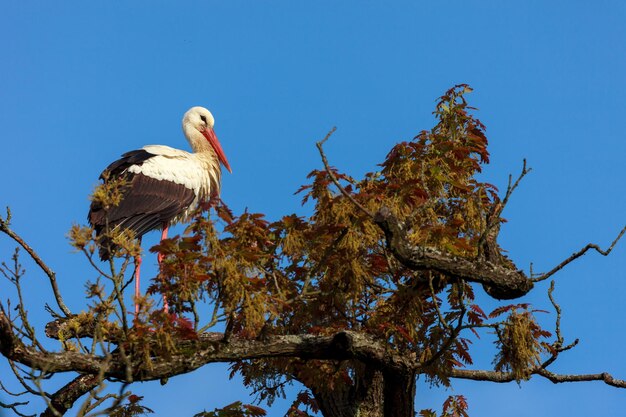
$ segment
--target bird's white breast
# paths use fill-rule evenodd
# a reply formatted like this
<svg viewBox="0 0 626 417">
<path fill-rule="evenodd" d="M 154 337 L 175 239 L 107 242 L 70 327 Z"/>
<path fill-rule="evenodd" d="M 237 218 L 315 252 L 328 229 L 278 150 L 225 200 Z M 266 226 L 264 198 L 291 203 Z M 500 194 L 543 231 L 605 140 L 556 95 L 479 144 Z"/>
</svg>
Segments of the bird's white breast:
<svg viewBox="0 0 626 417">
<path fill-rule="evenodd" d="M 207 198 L 211 193 L 211 179 L 206 164 L 195 155 L 188 152 L 160 145 L 149 145 L 142 148 L 155 156 L 150 158 L 139 165 L 133 165 L 128 168 L 128 171 L 135 174 L 141 174 L 159 180 L 172 182 L 178 184 L 194 191 L 195 198 L 188 210 L 179 217 L 176 221 L 184 221 L 197 206 L 199 202 Z"/>
</svg>

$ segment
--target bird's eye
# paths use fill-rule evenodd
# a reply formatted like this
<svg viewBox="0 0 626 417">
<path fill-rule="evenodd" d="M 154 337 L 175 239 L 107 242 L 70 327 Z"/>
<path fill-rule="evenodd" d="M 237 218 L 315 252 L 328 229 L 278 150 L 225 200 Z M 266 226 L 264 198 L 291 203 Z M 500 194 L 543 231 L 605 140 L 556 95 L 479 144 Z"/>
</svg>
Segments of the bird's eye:
<svg viewBox="0 0 626 417">
<path fill-rule="evenodd" d="M 206 123 L 207 123 L 207 120 L 205 115 L 201 115 L 200 117 L 203 122 Z"/>
</svg>

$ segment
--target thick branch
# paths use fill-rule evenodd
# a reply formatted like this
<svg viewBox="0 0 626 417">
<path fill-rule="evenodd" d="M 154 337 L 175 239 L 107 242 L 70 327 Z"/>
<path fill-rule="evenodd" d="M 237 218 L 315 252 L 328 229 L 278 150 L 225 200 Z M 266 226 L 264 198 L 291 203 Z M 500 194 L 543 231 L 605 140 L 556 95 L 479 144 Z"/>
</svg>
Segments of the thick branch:
<svg viewBox="0 0 626 417">
<path fill-rule="evenodd" d="M 46 324 L 45 329 L 45 333 L 47 337 L 58 340 L 67 340 L 71 338 L 83 338 L 85 337 L 94 338 L 96 331 L 96 320 L 83 318 L 77 315 L 73 315 L 66 318 L 59 318 Z M 101 323 L 103 330 L 99 336 L 103 341 L 117 342 L 123 338 L 123 330 L 118 328 L 113 325 L 107 326 L 107 323 Z"/>
<path fill-rule="evenodd" d="M 486 286 L 490 295 L 499 299 L 511 299 L 523 296 L 533 288 L 533 283 L 522 271 L 509 269 L 482 260 L 474 261 L 459 257 L 449 255 L 432 248 L 419 247 L 411 245 L 406 237 L 406 232 L 402 225 L 389 209 L 383 207 L 376 213 L 374 220 L 385 233 L 388 248 L 403 265 L 412 270 L 432 270 L 463 279 L 467 281 L 480 283 Z"/>
<path fill-rule="evenodd" d="M 400 371 L 418 367 L 417 362 L 399 354 L 390 354 L 381 343 L 368 335 L 351 331 L 343 331 L 331 336 L 299 335 L 273 336 L 262 341 L 231 338 L 228 343 L 223 343 L 223 335 L 214 333 L 204 334 L 197 340 L 184 340 L 177 343 L 179 350 L 166 359 L 155 357 L 149 367 L 145 365 L 142 358 L 132 362 L 133 368 L 130 381 L 125 362 L 119 356 L 112 354 L 109 358 L 76 352 L 63 352 L 59 353 L 43 352 L 25 345 L 13 334 L 7 317 L 0 313 L 0 352 L 8 358 L 31 368 L 49 372 L 78 372 L 88 374 L 102 374 L 104 378 L 114 378 L 124 382 L 156 380 L 190 372 L 209 363 L 235 361 L 276 357 L 296 357 L 304 359 L 340 360 L 353 359 Z"/>
<path fill-rule="evenodd" d="M 50 400 L 50 405 L 39 417 L 53 417 L 65 414 L 79 398 L 99 385 L 101 381 L 99 375 L 80 375 L 63 387 L 52 396 Z M 57 414 L 50 408 L 53 407 Z"/>
</svg>

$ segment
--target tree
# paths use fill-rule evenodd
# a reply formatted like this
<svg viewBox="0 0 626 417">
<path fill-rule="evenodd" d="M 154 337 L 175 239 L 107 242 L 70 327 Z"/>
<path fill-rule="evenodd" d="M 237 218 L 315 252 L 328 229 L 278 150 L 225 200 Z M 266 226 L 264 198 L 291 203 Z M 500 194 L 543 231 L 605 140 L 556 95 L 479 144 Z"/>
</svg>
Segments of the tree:
<svg viewBox="0 0 626 417">
<path fill-rule="evenodd" d="M 470 87 L 461 84 L 447 91 L 437 102 L 435 127 L 393 147 L 378 170 L 358 180 L 330 166 L 322 147 L 331 134 L 317 144 L 324 167 L 309 174 L 310 183 L 300 188 L 304 203 L 313 202 L 314 213 L 307 218 L 292 214 L 270 223 L 261 213 L 246 212 L 235 216 L 222 201 L 210 201 L 201 208 L 184 236 L 173 237 L 150 249 L 165 256 L 159 274 L 153 279 L 147 295 L 138 299 L 139 313 L 130 315 L 123 295 L 132 278 L 131 260 L 141 250 L 130 232 L 107 230 L 101 239 L 115 244 L 117 258 L 103 267 L 93 258 L 99 244 L 90 228 L 74 226 L 70 233 L 72 244 L 86 256 L 100 277 L 89 285 L 88 310 L 75 314 L 67 308 L 57 287 L 54 273 L 10 226 L 10 211 L 0 222 L 0 230 L 18 243 L 47 275 L 58 306 L 48 308 L 53 320 L 46 326 L 45 335 L 60 342 L 59 351 L 47 351 L 30 321 L 21 294 L 22 271 L 17 249 L 11 266 L 3 263 L 2 274 L 13 284 L 16 295 L 15 308 L 9 300 L 0 310 L 0 349 L 28 394 L 44 397 L 48 406 L 42 416 L 62 415 L 82 397 L 79 415 L 106 413 L 117 417 L 151 413 L 128 389 L 134 381 L 165 380 L 215 362 L 227 362 L 269 403 L 294 379 L 307 387 L 294 400 L 287 416 L 306 416 L 319 411 L 325 417 L 374 416 L 414 416 L 415 379 L 420 374 L 435 384 L 450 385 L 453 378 L 518 383 L 535 375 L 557 382 L 601 380 L 610 385 L 626 389 L 626 382 L 607 374 L 559 375 L 548 370 L 562 352 L 574 347 L 577 342 L 567 343 L 560 331 L 561 310 L 552 295 L 554 281 L 548 293 L 557 317 L 552 333 L 539 325 L 529 304 L 505 302 L 488 314 L 475 302 L 475 290 L 504 301 L 521 297 L 591 249 L 607 256 L 625 232 L 625 227 L 606 251 L 591 243 L 546 273 L 526 275 L 504 254 L 497 241 L 506 202 L 529 170 L 525 162 L 517 179 L 510 182 L 501 198 L 495 186 L 478 180 L 482 165 L 489 162 L 485 129 L 465 100 Z M 470 336 L 493 331 L 498 352 L 491 370 L 466 369 L 471 363 Z M 91 197 L 107 208 L 117 204 L 124 181 L 106 181 Z M 264 416 L 261 408 L 239 402 L 198 416 Z M 444 402 L 442 416 L 467 416 L 466 400 L 458 394 Z M 75 373 L 75 378 L 52 394 L 45 391 L 48 380 L 65 371 Z M 168 298 L 170 312 L 165 312 L 153 302 L 162 294 Z M 120 384 L 119 392 L 103 394 L 105 383 Z M 19 413 L 21 401 L 2 405 Z M 421 410 L 422 416 L 437 416 L 433 410 Z"/>
</svg>

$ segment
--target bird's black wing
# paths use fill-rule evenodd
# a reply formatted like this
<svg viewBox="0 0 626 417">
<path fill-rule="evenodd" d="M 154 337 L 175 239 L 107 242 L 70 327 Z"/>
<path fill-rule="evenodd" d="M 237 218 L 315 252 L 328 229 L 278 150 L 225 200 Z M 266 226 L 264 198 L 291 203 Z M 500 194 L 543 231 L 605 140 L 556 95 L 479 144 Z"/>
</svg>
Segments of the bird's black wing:
<svg viewBox="0 0 626 417">
<path fill-rule="evenodd" d="M 147 232 L 161 227 L 186 210 L 196 197 L 193 190 L 175 182 L 156 179 L 140 173 L 135 174 L 128 171 L 129 166 L 140 165 L 154 155 L 142 150 L 125 153 L 121 159 L 111 164 L 104 172 L 110 172 L 105 178 L 118 178 L 122 176 L 127 180 L 122 189 L 122 197 L 119 205 L 106 208 L 98 201 L 93 201 L 87 218 L 99 236 L 104 230 L 107 223 L 111 229 L 117 228 L 134 230 L 136 236 L 140 237 Z M 100 258 L 107 260 L 109 256 L 107 248 L 111 246 L 109 242 L 101 242 Z"/>
<path fill-rule="evenodd" d="M 107 213 L 109 225 L 133 230 L 138 237 L 151 230 L 161 227 L 186 210 L 195 198 L 194 191 L 184 186 L 170 181 L 154 179 L 143 174 L 131 174 L 129 180 L 129 184 L 125 186 L 120 204 L 109 209 Z"/>
<path fill-rule="evenodd" d="M 125 177 L 130 181 L 132 174 L 125 171 L 130 167 L 134 165 L 142 165 L 146 160 L 156 156 L 142 149 L 125 152 L 121 158 L 112 163 L 100 174 L 99 178 L 104 182 Z M 106 223 L 106 214 L 107 212 L 100 201 L 92 200 L 88 216 L 89 222 L 95 229 L 98 236 L 104 228 Z M 112 219 L 109 215 L 109 222 L 113 227 Z"/>
<path fill-rule="evenodd" d="M 142 148 L 138 150 L 134 150 L 123 154 L 121 158 L 110 164 L 101 174 L 99 178 L 104 180 L 106 176 L 112 177 L 118 177 L 124 173 L 131 165 L 142 165 L 145 161 L 157 155 L 148 152 Z"/>
</svg>

